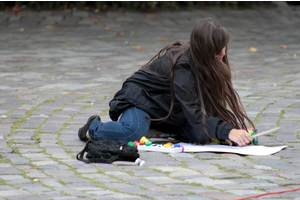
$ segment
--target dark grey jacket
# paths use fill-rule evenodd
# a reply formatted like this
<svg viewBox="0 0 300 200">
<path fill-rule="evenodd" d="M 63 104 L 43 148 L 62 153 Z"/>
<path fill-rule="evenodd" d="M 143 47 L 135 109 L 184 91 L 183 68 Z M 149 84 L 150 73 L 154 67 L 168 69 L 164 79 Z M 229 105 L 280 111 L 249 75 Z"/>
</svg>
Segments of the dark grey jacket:
<svg viewBox="0 0 300 200">
<path fill-rule="evenodd" d="M 164 55 L 157 59 L 147 68 L 141 69 L 136 72 L 124 82 L 121 90 L 117 92 L 109 104 L 110 108 L 109 114 L 112 120 L 116 121 L 122 112 L 127 109 L 134 106 L 146 111 L 153 119 L 165 117 L 169 112 L 171 99 L 170 84 L 168 79 L 173 56 L 176 50 L 169 50 Z M 178 60 L 174 69 L 174 83 L 175 98 L 174 107 L 171 115 L 164 123 L 177 126 L 183 123 L 187 120 L 190 125 L 200 130 L 201 135 L 205 135 L 202 125 L 202 115 L 200 103 L 200 100 L 197 93 L 196 82 L 193 70 L 193 62 L 191 57 L 189 54 L 182 57 Z M 211 137 L 217 139 L 228 139 L 229 130 L 234 129 L 224 121 L 218 118 L 207 115 L 206 119 L 208 132 Z"/>
</svg>

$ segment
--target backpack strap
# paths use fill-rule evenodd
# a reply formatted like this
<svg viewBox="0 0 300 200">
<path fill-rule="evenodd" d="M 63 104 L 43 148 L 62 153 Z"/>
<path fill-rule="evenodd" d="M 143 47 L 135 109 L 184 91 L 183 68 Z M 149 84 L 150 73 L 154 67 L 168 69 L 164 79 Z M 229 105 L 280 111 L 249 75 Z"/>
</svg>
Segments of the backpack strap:
<svg viewBox="0 0 300 200">
<path fill-rule="evenodd" d="M 85 152 L 88 152 L 86 151 L 88 147 L 88 144 L 92 142 L 90 139 L 86 144 L 85 148 L 80 152 L 76 155 L 77 160 L 78 160 L 82 161 L 86 163 L 90 163 L 90 161 L 89 160 L 85 160 L 83 157 Z"/>
</svg>

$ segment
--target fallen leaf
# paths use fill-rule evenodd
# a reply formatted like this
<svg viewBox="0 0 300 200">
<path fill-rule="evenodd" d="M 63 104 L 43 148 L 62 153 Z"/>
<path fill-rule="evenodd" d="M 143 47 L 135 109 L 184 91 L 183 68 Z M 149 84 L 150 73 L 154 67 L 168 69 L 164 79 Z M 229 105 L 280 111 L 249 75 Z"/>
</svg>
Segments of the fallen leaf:
<svg viewBox="0 0 300 200">
<path fill-rule="evenodd" d="M 72 45 L 70 42 L 65 43 L 69 46 Z"/>
<path fill-rule="evenodd" d="M 285 45 L 280 45 L 281 50 L 282 49 L 286 49 L 288 47 Z"/>
<path fill-rule="evenodd" d="M 117 36 L 121 36 L 125 34 L 122 32 L 117 32 L 116 34 Z"/>
<path fill-rule="evenodd" d="M 26 30 L 24 28 L 20 28 L 21 33 L 22 32 Z"/>
<path fill-rule="evenodd" d="M 48 25 L 44 28 L 49 29 L 53 29 L 55 27 L 51 25 Z"/>
<path fill-rule="evenodd" d="M 253 52 L 257 52 L 258 50 L 257 49 L 253 47 L 249 47 L 249 51 Z"/>
<path fill-rule="evenodd" d="M 132 48 L 139 50 L 143 49 L 143 47 L 141 46 L 135 46 Z"/>
<path fill-rule="evenodd" d="M 135 45 L 136 43 L 135 42 L 131 42 L 130 45 Z"/>
<path fill-rule="evenodd" d="M 24 8 L 22 7 L 13 7 L 12 11 L 16 14 L 17 14 Z"/>
<path fill-rule="evenodd" d="M 165 38 L 160 37 L 158 40 L 161 41 L 165 41 Z"/>
<path fill-rule="evenodd" d="M 294 54 L 293 57 L 297 57 L 297 54 Z"/>
<path fill-rule="evenodd" d="M 104 27 L 104 30 L 109 31 L 111 29 L 108 27 Z"/>
<path fill-rule="evenodd" d="M 92 20 L 95 24 L 96 22 L 97 24 L 98 20 L 97 18 L 93 18 Z"/>
</svg>

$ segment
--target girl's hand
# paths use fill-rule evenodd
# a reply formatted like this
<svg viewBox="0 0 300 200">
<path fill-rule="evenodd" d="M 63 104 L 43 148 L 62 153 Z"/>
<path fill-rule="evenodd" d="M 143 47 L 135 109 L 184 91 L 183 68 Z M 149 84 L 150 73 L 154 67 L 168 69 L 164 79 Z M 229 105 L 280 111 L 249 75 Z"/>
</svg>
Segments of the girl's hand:
<svg viewBox="0 0 300 200">
<path fill-rule="evenodd" d="M 229 133 L 229 139 L 231 140 L 226 140 L 227 143 L 231 146 L 232 146 L 232 142 L 230 141 L 232 141 L 238 144 L 238 146 L 245 146 L 251 142 L 252 138 L 249 133 L 244 130 L 240 129 L 232 129 Z"/>
</svg>

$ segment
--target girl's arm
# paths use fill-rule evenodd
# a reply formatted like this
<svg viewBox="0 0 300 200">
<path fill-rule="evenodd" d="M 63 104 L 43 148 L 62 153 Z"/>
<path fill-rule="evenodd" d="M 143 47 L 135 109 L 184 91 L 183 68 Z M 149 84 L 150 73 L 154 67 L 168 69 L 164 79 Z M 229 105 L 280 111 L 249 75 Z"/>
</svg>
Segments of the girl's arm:
<svg viewBox="0 0 300 200">
<path fill-rule="evenodd" d="M 174 70 L 174 78 L 173 83 L 174 87 L 175 97 L 180 103 L 182 109 L 189 124 L 196 128 L 200 131 L 201 137 L 201 144 L 203 144 L 207 141 L 203 141 L 206 135 L 202 125 L 203 114 L 201 110 L 200 100 L 198 94 L 197 95 L 196 82 L 194 76 L 191 71 L 189 66 L 186 62 L 185 64 L 181 64 L 176 66 Z M 223 120 L 219 118 L 211 116 L 205 116 L 206 118 L 207 131 L 210 137 L 220 140 L 224 140 L 229 139 L 229 132 L 234 128 L 229 125 Z M 234 140 L 236 140 L 234 136 Z"/>
</svg>

